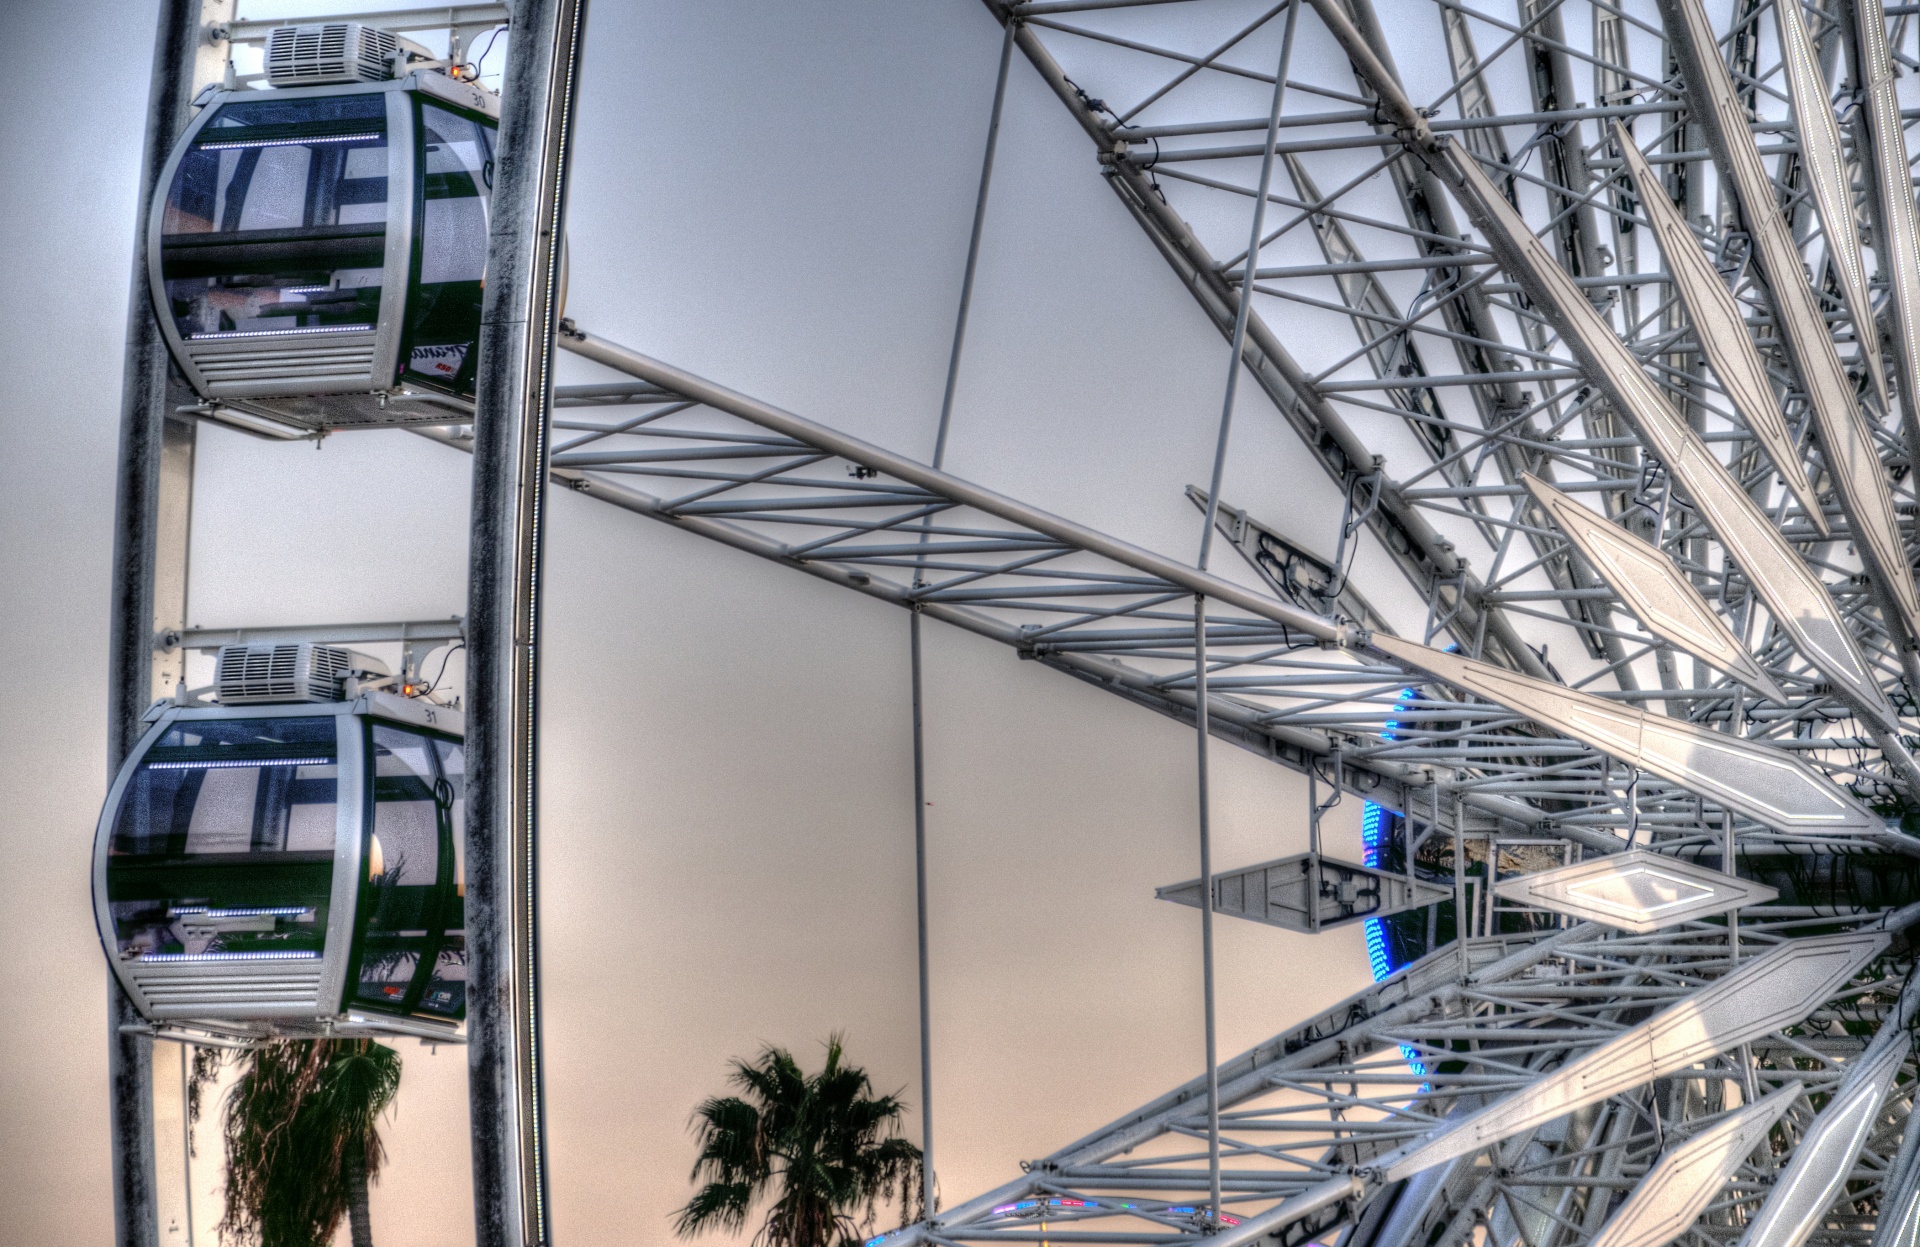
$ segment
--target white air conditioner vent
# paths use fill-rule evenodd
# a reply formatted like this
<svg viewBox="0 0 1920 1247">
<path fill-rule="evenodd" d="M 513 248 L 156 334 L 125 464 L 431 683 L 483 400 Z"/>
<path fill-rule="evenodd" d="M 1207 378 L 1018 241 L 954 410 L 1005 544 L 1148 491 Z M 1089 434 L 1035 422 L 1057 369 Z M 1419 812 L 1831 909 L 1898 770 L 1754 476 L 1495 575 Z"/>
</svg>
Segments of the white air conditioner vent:
<svg viewBox="0 0 1920 1247">
<path fill-rule="evenodd" d="M 343 697 L 343 683 L 349 675 L 388 675 L 383 663 L 343 648 L 307 642 L 226 645 L 218 651 L 215 681 L 216 699 L 223 705 L 265 704 L 338 701 Z"/>
<path fill-rule="evenodd" d="M 284 87 L 381 81 L 392 78 L 394 58 L 404 44 L 393 33 L 353 21 L 278 27 L 268 34 L 265 57 L 266 75 L 271 86 Z"/>
</svg>

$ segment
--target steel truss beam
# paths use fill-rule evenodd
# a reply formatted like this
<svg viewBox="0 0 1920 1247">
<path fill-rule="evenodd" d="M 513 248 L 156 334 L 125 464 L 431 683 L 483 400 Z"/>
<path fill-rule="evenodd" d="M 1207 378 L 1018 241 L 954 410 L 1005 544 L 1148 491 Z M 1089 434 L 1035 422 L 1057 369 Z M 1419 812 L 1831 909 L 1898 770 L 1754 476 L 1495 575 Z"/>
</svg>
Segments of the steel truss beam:
<svg viewBox="0 0 1920 1247">
<path fill-rule="evenodd" d="M 1208 705 L 1214 734 L 1300 770 L 1339 757 L 1348 787 L 1384 805 L 1433 817 L 1431 766 L 1411 739 L 1396 748 L 1354 749 L 1358 736 L 1327 732 L 1322 724 L 1404 714 L 1404 671 L 1358 660 L 1341 648 L 1356 636 L 1352 626 L 1112 538 L 568 327 L 561 344 L 582 356 L 641 378 L 635 383 L 562 387 L 552 474 L 567 487 L 1007 644 L 1022 657 L 1055 668 L 1185 723 L 1193 720 L 1191 600 L 1200 593 L 1208 600 L 1208 644 L 1215 657 Z M 1490 792 L 1462 789 L 1467 831 L 1521 834 L 1545 821 L 1541 811 Z M 465 449 L 471 440 L 458 430 L 430 435 Z M 1450 766 L 1463 755 L 1458 742 L 1442 746 Z M 1453 808 L 1442 802 L 1438 823 L 1453 828 Z M 1474 712 L 1451 706 L 1447 713 L 1471 723 Z M 1513 718 L 1498 710 L 1484 716 L 1496 726 Z"/>
<path fill-rule="evenodd" d="M 1433 660 L 1384 665 L 1347 649 L 1361 635 L 1350 625 L 1319 615 L 1317 599 L 1294 605 L 1114 539 L 568 327 L 561 340 L 570 350 L 639 380 L 565 388 L 552 469 L 569 487 L 998 640 L 1017 651 L 1183 721 L 1193 718 L 1193 649 L 1188 603 L 1197 594 L 1208 600 L 1209 715 L 1220 735 L 1297 768 L 1317 767 L 1347 789 L 1438 827 L 1565 837 L 1602 852 L 1618 847 L 1612 828 L 1645 825 L 1673 849 L 1717 843 L 1703 819 L 1734 818 L 1756 845 L 1773 834 L 1805 834 L 1707 782 L 1694 782 L 1660 764 L 1626 786 L 1604 754 L 1614 735 L 1581 741 L 1525 723 L 1527 702 L 1467 701 L 1405 674 Z M 1859 777 L 1837 743 L 1815 737 L 1786 755 L 1844 781 Z M 1455 797 L 1473 817 L 1462 823 L 1448 802 Z M 1628 706 L 1651 695 L 1620 694 Z"/>
<path fill-rule="evenodd" d="M 1585 924 L 1530 940 L 1480 941 L 1441 951 L 1221 1068 L 1227 1224 L 1209 1236 L 1197 1215 L 1207 1178 L 1195 1137 L 1204 1132 L 1203 1090 L 1196 1081 L 1027 1166 L 1024 1176 L 885 1239 L 893 1247 L 933 1242 L 1245 1243 L 1272 1236 L 1294 1244 L 1338 1231 L 1344 1239 L 1385 1243 L 1458 1242 L 1455 1222 L 1471 1212 L 1508 1242 L 1577 1243 L 1589 1238 L 1659 1157 L 1665 1132 L 1684 1120 L 1690 1133 L 1709 1130 L 1776 1088 L 1793 1096 L 1792 1128 L 1805 1131 L 1814 1120 L 1805 1100 L 1840 1088 L 1876 1031 L 1896 1070 L 1905 1051 L 1901 993 L 1904 969 L 1873 958 L 1885 935 L 1792 939 L 1784 923 L 1765 935 L 1746 933 L 1760 956 L 1744 975 L 1730 960 L 1723 927 L 1684 927 L 1647 936 L 1609 935 Z M 1467 1133 L 1496 1110 L 1560 1094 L 1543 1070 L 1595 1068 L 1632 1049 L 1642 1032 L 1654 1037 L 1655 1078 L 1627 1070 L 1511 1132 L 1493 1156 L 1474 1164 L 1475 1145 L 1434 1166 L 1419 1147 L 1430 1136 Z M 1756 1211 L 1790 1156 L 1764 1152 L 1734 1165 L 1703 1231 L 1714 1243 Z M 1885 1112 L 1869 1112 L 1862 1148 L 1842 1152 L 1839 1179 L 1876 1185 L 1905 1120 L 1911 1091 L 1903 1090 Z M 1775 994 L 1759 1005 L 1734 980 L 1769 974 L 1779 958 L 1814 954 L 1817 947 L 1840 948 L 1844 955 L 1806 979 L 1797 996 Z M 1659 1028 L 1714 996 L 1713 983 L 1725 978 L 1724 1019 L 1703 1032 Z M 1844 1242 L 1872 1217 L 1856 1211 L 1828 1221 Z M 1851 1030 L 1836 1040 L 1829 991 L 1843 999 Z"/>
<path fill-rule="evenodd" d="M 1194 654 L 1187 601 L 1198 593 L 1208 600 L 1209 714 L 1227 737 L 1295 767 L 1335 765 L 1346 788 L 1442 827 L 1454 822 L 1434 787 L 1518 831 L 1569 837 L 1602 852 L 1618 847 L 1608 829 L 1626 818 L 1606 758 L 1589 745 L 1522 726 L 1513 707 L 1408 691 L 1407 666 L 1380 665 L 1345 650 L 1359 636 L 1353 628 L 1062 519 L 572 328 L 562 339 L 569 350 L 640 379 L 641 386 L 577 386 L 561 393 L 570 417 L 561 426 L 575 436 L 556 448 L 552 466 L 575 488 L 1000 640 L 1028 656 L 1186 721 L 1192 719 Z M 1633 817 L 1680 826 L 1701 816 L 1700 795 L 1644 776 L 1637 784 Z M 1768 834 L 1736 801 L 1728 812 L 1759 837 Z M 611 407 L 618 415 L 581 420 L 586 411 Z M 620 411 L 632 403 L 651 410 L 637 417 Z M 1509 795 L 1531 792 L 1534 804 L 1512 802 Z"/>
</svg>

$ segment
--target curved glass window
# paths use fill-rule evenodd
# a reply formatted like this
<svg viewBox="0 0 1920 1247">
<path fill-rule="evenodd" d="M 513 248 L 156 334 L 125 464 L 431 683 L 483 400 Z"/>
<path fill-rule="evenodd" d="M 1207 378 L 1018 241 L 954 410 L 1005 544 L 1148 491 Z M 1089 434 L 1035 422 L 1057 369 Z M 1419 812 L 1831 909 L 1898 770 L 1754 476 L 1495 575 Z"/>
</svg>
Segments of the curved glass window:
<svg viewBox="0 0 1920 1247">
<path fill-rule="evenodd" d="M 168 309 L 181 336 L 190 340 L 374 330 L 378 322 L 388 214 L 388 157 L 384 92 L 313 99 L 237 101 L 224 104 L 184 152 L 169 191 L 162 220 L 161 263 Z"/>
<path fill-rule="evenodd" d="M 179 722 L 147 752 L 125 790 L 109 844 L 108 901 L 120 957 L 144 961 L 313 960 L 323 953 L 336 835 L 337 787 L 335 718 L 324 717 Z"/>
<path fill-rule="evenodd" d="M 409 381 L 468 396 L 472 395 L 488 240 L 494 133 L 493 125 L 422 101 L 418 104 L 420 141 L 417 166 L 422 172 L 417 276 L 410 297 L 405 377 Z"/>
<path fill-rule="evenodd" d="M 464 844 L 465 776 L 463 745 L 437 738 L 434 744 L 448 800 L 452 850 L 451 895 L 446 898 L 443 913 L 446 929 L 432 964 L 416 1011 L 453 1020 L 464 1018 L 467 957 L 464 928 Z"/>
<path fill-rule="evenodd" d="M 461 818 L 464 811 L 464 775 L 460 746 L 393 726 L 372 725 L 373 823 L 368 842 L 361 904 L 364 926 L 353 1000 L 360 1005 L 403 1012 L 423 1012 L 450 1018 L 463 1017 L 465 962 L 460 878 Z"/>
</svg>

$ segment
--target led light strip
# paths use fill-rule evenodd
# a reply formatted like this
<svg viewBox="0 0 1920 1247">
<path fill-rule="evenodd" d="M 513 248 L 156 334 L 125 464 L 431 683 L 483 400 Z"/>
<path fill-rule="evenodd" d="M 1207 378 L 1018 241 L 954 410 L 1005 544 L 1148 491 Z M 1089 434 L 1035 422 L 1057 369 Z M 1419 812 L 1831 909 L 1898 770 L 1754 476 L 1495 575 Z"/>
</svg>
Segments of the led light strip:
<svg viewBox="0 0 1920 1247">
<path fill-rule="evenodd" d="M 374 133 L 279 139 L 209 141 L 196 141 L 194 147 L 198 150 L 225 150 L 291 146 L 309 146 L 317 144 L 355 142 L 384 139 L 384 133 Z"/>
<path fill-rule="evenodd" d="M 231 961 L 316 960 L 322 955 L 314 951 L 289 951 L 285 952 L 243 952 L 188 954 L 142 954 L 136 959 L 141 963 L 165 963 Z"/>
<path fill-rule="evenodd" d="M 314 912 L 314 907 L 250 907 L 217 909 L 204 906 L 191 906 L 169 909 L 170 916 L 201 916 L 212 918 L 267 916 L 296 916 Z"/>
<path fill-rule="evenodd" d="M 196 341 L 297 335 L 372 331 L 376 326 L 365 324 L 356 325 L 292 328 L 279 330 L 237 331 L 191 334 L 189 340 Z"/>
<path fill-rule="evenodd" d="M 213 769 L 247 767 L 269 767 L 319 765 L 332 765 L 335 759 L 328 757 L 311 757 L 307 758 L 291 758 L 214 760 L 196 761 L 165 761 L 149 762 L 145 764 L 146 769 Z"/>
</svg>

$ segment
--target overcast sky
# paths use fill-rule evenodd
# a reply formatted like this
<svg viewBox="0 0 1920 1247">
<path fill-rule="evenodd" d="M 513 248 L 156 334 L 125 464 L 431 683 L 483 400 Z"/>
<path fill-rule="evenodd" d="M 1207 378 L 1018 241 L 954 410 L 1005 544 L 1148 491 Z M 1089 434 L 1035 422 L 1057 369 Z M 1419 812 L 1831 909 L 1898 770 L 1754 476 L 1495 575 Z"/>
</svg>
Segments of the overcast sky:
<svg viewBox="0 0 1920 1247">
<path fill-rule="evenodd" d="M 554 1228 L 562 1247 L 664 1246 L 694 1158 L 687 1115 L 721 1085 L 728 1059 L 777 1042 L 812 1064 L 834 1030 L 883 1089 L 918 1103 L 906 616 L 896 609 L 572 494 L 558 494 L 550 530 L 541 845 Z M 598 334 L 919 458 L 931 453 L 1000 31 L 976 0 L 597 2 L 589 22 L 571 216 L 571 315 Z M 105 969 L 87 900 L 90 839 L 106 783 L 105 670 L 113 478 L 139 146 L 155 13 L 148 3 L 0 0 L 0 284 L 12 329 L 0 347 L 9 396 L 0 427 L 0 613 L 11 656 L 0 682 L 0 1243 L 90 1247 L 109 1238 Z M 1153 899 L 1154 887 L 1196 874 L 1191 732 L 978 639 L 929 623 L 927 673 L 937 1153 L 946 1202 L 966 1198 L 1201 1069 L 1198 914 Z M 1180 491 L 1207 474 L 1227 348 L 1099 177 L 1089 143 L 1032 71 L 1016 56 L 948 467 L 996 489 L 1188 559 L 1199 521 Z M 195 499 L 191 622 L 209 626 L 439 617 L 463 612 L 468 457 L 399 431 L 336 435 L 316 450 L 202 428 Z M 463 1053 L 401 1043 L 406 1076 L 373 1204 L 376 1241 L 418 1247 L 470 1244 Z M 1219 925 L 1223 1057 L 1360 987 L 1368 967 L 1357 927 L 1312 938 L 1226 920 Z M 1338 499 L 1255 388 L 1245 385 L 1228 496 L 1312 546 L 1331 547 Z M 1229 868 L 1305 849 L 1304 782 L 1246 753 L 1216 748 L 1217 862 Z M 185 1244 L 175 1048 L 161 1047 L 163 1245 Z M 218 1138 L 202 1123 L 194 1200 L 199 1244 L 218 1215 Z M 1347 802 L 1329 848 L 1356 857 L 1357 802 Z M 569 358 L 567 381 L 599 375 Z"/>
</svg>

